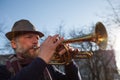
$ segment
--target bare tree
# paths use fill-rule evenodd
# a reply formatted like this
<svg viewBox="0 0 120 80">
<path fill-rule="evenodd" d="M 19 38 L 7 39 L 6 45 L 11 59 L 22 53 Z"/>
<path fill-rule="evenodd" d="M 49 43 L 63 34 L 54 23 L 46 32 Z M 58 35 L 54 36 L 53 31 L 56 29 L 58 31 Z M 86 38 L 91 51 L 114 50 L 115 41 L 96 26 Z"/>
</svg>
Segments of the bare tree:
<svg viewBox="0 0 120 80">
<path fill-rule="evenodd" d="M 119 79 L 119 77 L 117 69 L 114 55 L 114 51 L 112 50 L 108 51 L 110 50 L 99 50 L 96 46 L 98 45 L 93 45 L 93 43 L 89 42 L 84 42 L 80 43 L 77 43 L 73 46 L 77 46 L 77 48 L 78 48 L 84 52 L 84 51 L 88 51 L 89 49 L 93 54 L 94 55 L 90 58 L 86 59 L 82 59 L 78 60 L 77 58 L 76 62 L 78 63 L 82 77 L 83 80 L 112 80 Z M 78 32 L 74 30 L 70 32 L 73 32 L 69 34 L 73 37 L 78 37 L 78 35 L 81 35 L 81 38 L 83 34 L 85 37 L 85 34 L 83 32 L 85 31 L 78 31 Z M 93 48 L 96 48 L 94 52 Z M 91 31 L 93 30 L 88 30 Z M 117 78 L 116 76 L 117 74 Z M 82 55 L 82 52 L 81 53 Z"/>
<path fill-rule="evenodd" d="M 4 23 L 0 23 L 0 39 L 2 43 L 5 43 L 1 45 L 0 48 L 0 53 L 3 54 L 9 54 L 13 52 L 11 48 L 10 43 L 6 37 L 5 35 L 5 31 L 7 28 L 7 27 Z"/>
<path fill-rule="evenodd" d="M 110 22 L 114 23 L 115 25 L 116 23 L 118 28 L 120 25 L 120 16 L 119 18 L 120 14 L 119 15 L 120 9 L 120 4 L 118 4 L 119 6 L 115 7 L 113 5 L 111 1 L 112 0 L 106 0 L 108 3 L 110 7 L 112 12 L 114 13 L 110 14 L 107 15 L 111 15 L 113 16 L 110 16 L 109 21 Z M 111 25 L 112 25 L 112 24 L 111 23 Z"/>
</svg>

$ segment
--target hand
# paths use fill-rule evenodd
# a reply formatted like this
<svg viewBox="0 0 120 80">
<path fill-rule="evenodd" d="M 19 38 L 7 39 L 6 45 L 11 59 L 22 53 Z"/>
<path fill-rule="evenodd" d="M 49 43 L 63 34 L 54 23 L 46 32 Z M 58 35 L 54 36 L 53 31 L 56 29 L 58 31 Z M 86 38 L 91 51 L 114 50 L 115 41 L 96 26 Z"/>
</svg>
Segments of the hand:
<svg viewBox="0 0 120 80">
<path fill-rule="evenodd" d="M 56 50 L 57 46 L 61 44 L 63 42 L 63 38 L 59 38 L 59 40 L 55 40 L 60 36 L 58 35 L 53 35 L 55 36 L 50 36 L 42 43 L 40 47 L 36 52 L 38 52 L 38 57 L 42 58 L 46 63 L 50 63 L 49 62 L 51 59 Z"/>
<path fill-rule="evenodd" d="M 65 54 L 67 51 L 70 53 L 71 57 L 75 56 L 78 52 L 81 52 L 79 50 L 72 47 L 68 44 L 63 44 L 65 45 L 62 44 L 60 45 L 59 46 L 57 50 L 58 54 L 61 55 Z"/>
</svg>

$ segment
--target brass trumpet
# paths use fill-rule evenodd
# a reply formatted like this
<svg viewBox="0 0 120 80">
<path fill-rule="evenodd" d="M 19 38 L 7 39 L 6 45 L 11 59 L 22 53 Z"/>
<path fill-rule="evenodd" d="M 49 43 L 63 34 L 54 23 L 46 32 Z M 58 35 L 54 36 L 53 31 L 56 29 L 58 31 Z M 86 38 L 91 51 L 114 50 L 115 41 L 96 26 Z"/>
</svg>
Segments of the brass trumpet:
<svg viewBox="0 0 120 80">
<path fill-rule="evenodd" d="M 106 49 L 107 45 L 108 37 L 107 32 L 104 26 L 101 22 L 97 22 L 99 23 L 96 23 L 94 32 L 91 34 L 77 38 L 69 39 L 63 41 L 63 44 L 69 43 L 82 42 L 88 41 L 91 42 L 95 42 L 99 47 L 99 49 Z M 64 46 L 67 52 L 68 53 L 64 54 L 61 56 L 57 53 L 53 54 L 55 55 L 53 56 L 51 62 L 49 63 L 55 65 L 70 64 L 68 63 L 72 60 L 70 59 L 78 59 L 89 58 L 94 54 L 90 51 L 83 51 L 76 54 L 70 54 L 69 51 L 68 51 L 66 46 Z"/>
</svg>

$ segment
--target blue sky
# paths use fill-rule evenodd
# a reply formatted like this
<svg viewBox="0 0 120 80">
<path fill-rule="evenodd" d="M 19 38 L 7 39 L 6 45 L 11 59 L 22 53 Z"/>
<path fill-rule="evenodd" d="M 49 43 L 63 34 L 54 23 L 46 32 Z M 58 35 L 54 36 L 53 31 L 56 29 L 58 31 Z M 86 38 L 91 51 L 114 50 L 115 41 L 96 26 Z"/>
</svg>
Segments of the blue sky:
<svg viewBox="0 0 120 80">
<path fill-rule="evenodd" d="M 38 27 L 39 30 L 50 29 L 50 28 L 53 29 L 57 27 L 62 23 L 66 25 L 65 26 L 66 28 L 75 26 L 76 27 L 84 25 L 88 25 L 92 23 L 96 23 L 98 21 L 102 21 L 101 17 L 98 17 L 106 13 L 106 8 L 109 6 L 106 0 L 1 0 L 0 3 L 0 13 L 1 14 L 0 16 L 7 20 L 8 27 L 13 25 L 14 22 L 20 19 L 29 19 L 34 25 Z"/>
</svg>

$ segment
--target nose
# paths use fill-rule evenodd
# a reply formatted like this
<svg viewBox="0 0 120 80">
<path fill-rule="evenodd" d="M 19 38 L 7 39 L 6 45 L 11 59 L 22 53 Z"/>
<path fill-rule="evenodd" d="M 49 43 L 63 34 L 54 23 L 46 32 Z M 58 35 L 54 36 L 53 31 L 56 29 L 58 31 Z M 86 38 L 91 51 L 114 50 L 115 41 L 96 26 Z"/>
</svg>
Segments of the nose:
<svg viewBox="0 0 120 80">
<path fill-rule="evenodd" d="M 34 45 L 37 45 L 39 41 L 40 40 L 36 37 L 33 37 L 32 42 Z"/>
</svg>

